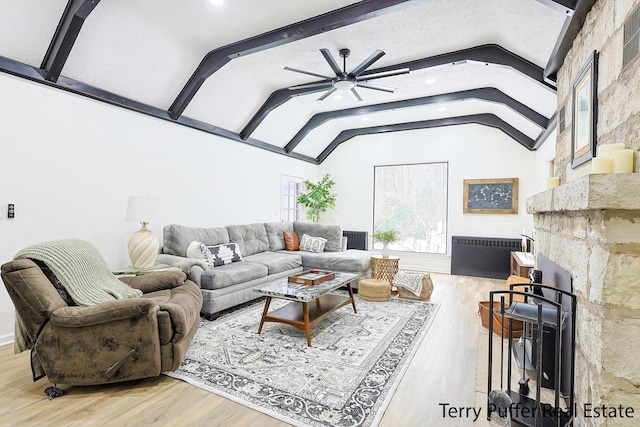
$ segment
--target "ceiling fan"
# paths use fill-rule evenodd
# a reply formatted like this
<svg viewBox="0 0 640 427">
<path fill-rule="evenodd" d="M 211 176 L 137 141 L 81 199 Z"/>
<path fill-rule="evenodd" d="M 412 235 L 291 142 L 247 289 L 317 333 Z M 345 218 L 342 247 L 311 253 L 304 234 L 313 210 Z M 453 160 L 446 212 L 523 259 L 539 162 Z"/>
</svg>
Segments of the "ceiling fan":
<svg viewBox="0 0 640 427">
<path fill-rule="evenodd" d="M 319 50 L 337 76 L 331 77 L 315 73 L 288 67 L 283 68 L 287 70 L 322 78 L 325 79 L 323 81 L 290 87 L 289 89 L 315 89 L 320 90 L 325 88 L 329 89 L 317 100 L 322 101 L 338 90 L 344 90 L 349 91 L 350 95 L 357 101 L 362 101 L 362 99 L 356 90 L 356 87 L 369 89 L 393 93 L 395 88 L 369 83 L 368 81 L 380 78 L 394 76 L 409 73 L 409 68 L 405 68 L 366 75 L 361 75 L 364 71 L 386 53 L 378 49 L 359 65 L 347 73 L 346 68 L 346 59 L 350 54 L 350 50 L 345 48 L 339 50 L 339 54 L 343 59 L 343 69 L 341 69 L 328 49 L 324 48 Z"/>
</svg>

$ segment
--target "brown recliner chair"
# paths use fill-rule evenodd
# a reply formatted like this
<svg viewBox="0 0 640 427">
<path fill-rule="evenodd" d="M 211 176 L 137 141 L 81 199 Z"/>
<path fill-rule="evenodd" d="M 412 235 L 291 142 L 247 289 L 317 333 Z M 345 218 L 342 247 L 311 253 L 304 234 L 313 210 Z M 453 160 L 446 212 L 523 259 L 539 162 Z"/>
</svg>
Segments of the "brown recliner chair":
<svg viewBox="0 0 640 427">
<path fill-rule="evenodd" d="M 64 290 L 55 286 L 56 279 L 43 263 L 29 259 L 16 259 L 1 266 L 1 275 L 22 324 L 27 348 L 31 348 L 31 364 L 34 382 L 46 375 L 50 382 L 71 385 L 94 385 L 118 382 L 156 376 L 163 372 L 177 369 L 199 325 L 202 295 L 197 285 L 187 279 L 182 271 L 119 278 L 125 283 L 144 292 L 142 298 L 118 299 L 86 307 L 74 305 Z"/>
</svg>

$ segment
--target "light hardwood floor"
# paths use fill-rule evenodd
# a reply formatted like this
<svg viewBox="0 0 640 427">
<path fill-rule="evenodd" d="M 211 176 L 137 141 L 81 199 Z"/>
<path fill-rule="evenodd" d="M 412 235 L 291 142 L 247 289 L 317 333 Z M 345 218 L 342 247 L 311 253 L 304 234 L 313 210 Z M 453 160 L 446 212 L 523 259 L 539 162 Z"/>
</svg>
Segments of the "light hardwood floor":
<svg viewBox="0 0 640 427">
<path fill-rule="evenodd" d="M 125 383 L 96 387 L 66 387 L 65 396 L 49 401 L 43 391 L 49 384 L 46 379 L 32 383 L 27 351 L 14 356 L 12 345 L 0 346 L 0 426 L 91 426 L 96 425 L 137 426 L 267 426 L 287 426 L 287 424 L 231 401 L 167 376 Z M 477 423 L 473 424 L 473 417 L 443 417 L 443 403 L 455 407 L 475 407 L 485 401 L 486 381 L 476 377 L 477 364 L 484 359 L 478 352 L 478 341 L 487 339 L 477 314 L 477 301 L 488 299 L 488 291 L 504 287 L 504 281 L 439 274 L 431 274 L 435 287 L 431 301 L 440 304 L 438 313 L 395 393 L 380 423 L 381 427 L 459 426 L 486 425 L 485 407 Z M 480 363 L 479 370 L 486 370 L 486 364 Z"/>
</svg>

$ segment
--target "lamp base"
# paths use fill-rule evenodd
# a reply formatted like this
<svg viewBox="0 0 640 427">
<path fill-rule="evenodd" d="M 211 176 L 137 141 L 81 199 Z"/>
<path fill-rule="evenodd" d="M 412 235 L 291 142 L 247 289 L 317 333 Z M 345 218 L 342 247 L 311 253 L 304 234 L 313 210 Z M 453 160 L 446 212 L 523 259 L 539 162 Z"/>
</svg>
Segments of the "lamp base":
<svg viewBox="0 0 640 427">
<path fill-rule="evenodd" d="M 145 223 L 142 228 L 131 235 L 128 242 L 129 255 L 134 268 L 149 268 L 153 266 L 156 260 L 158 254 L 159 244 L 156 234 L 152 231 L 147 229 Z"/>
</svg>

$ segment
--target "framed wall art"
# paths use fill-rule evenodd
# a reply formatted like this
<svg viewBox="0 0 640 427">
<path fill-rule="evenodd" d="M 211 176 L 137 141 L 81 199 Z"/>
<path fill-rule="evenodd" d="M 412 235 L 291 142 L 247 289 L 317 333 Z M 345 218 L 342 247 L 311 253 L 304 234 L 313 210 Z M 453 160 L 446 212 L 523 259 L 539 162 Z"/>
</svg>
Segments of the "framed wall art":
<svg viewBox="0 0 640 427">
<path fill-rule="evenodd" d="M 488 214 L 518 214 L 518 178 L 498 178 L 496 179 L 472 179 L 464 180 L 463 197 L 463 213 Z"/>
<path fill-rule="evenodd" d="M 573 83 L 572 102 L 573 111 L 572 116 L 572 144 L 571 167 L 574 168 L 586 162 L 595 156 L 596 142 L 597 98 L 597 52 L 593 51 Z"/>
</svg>

